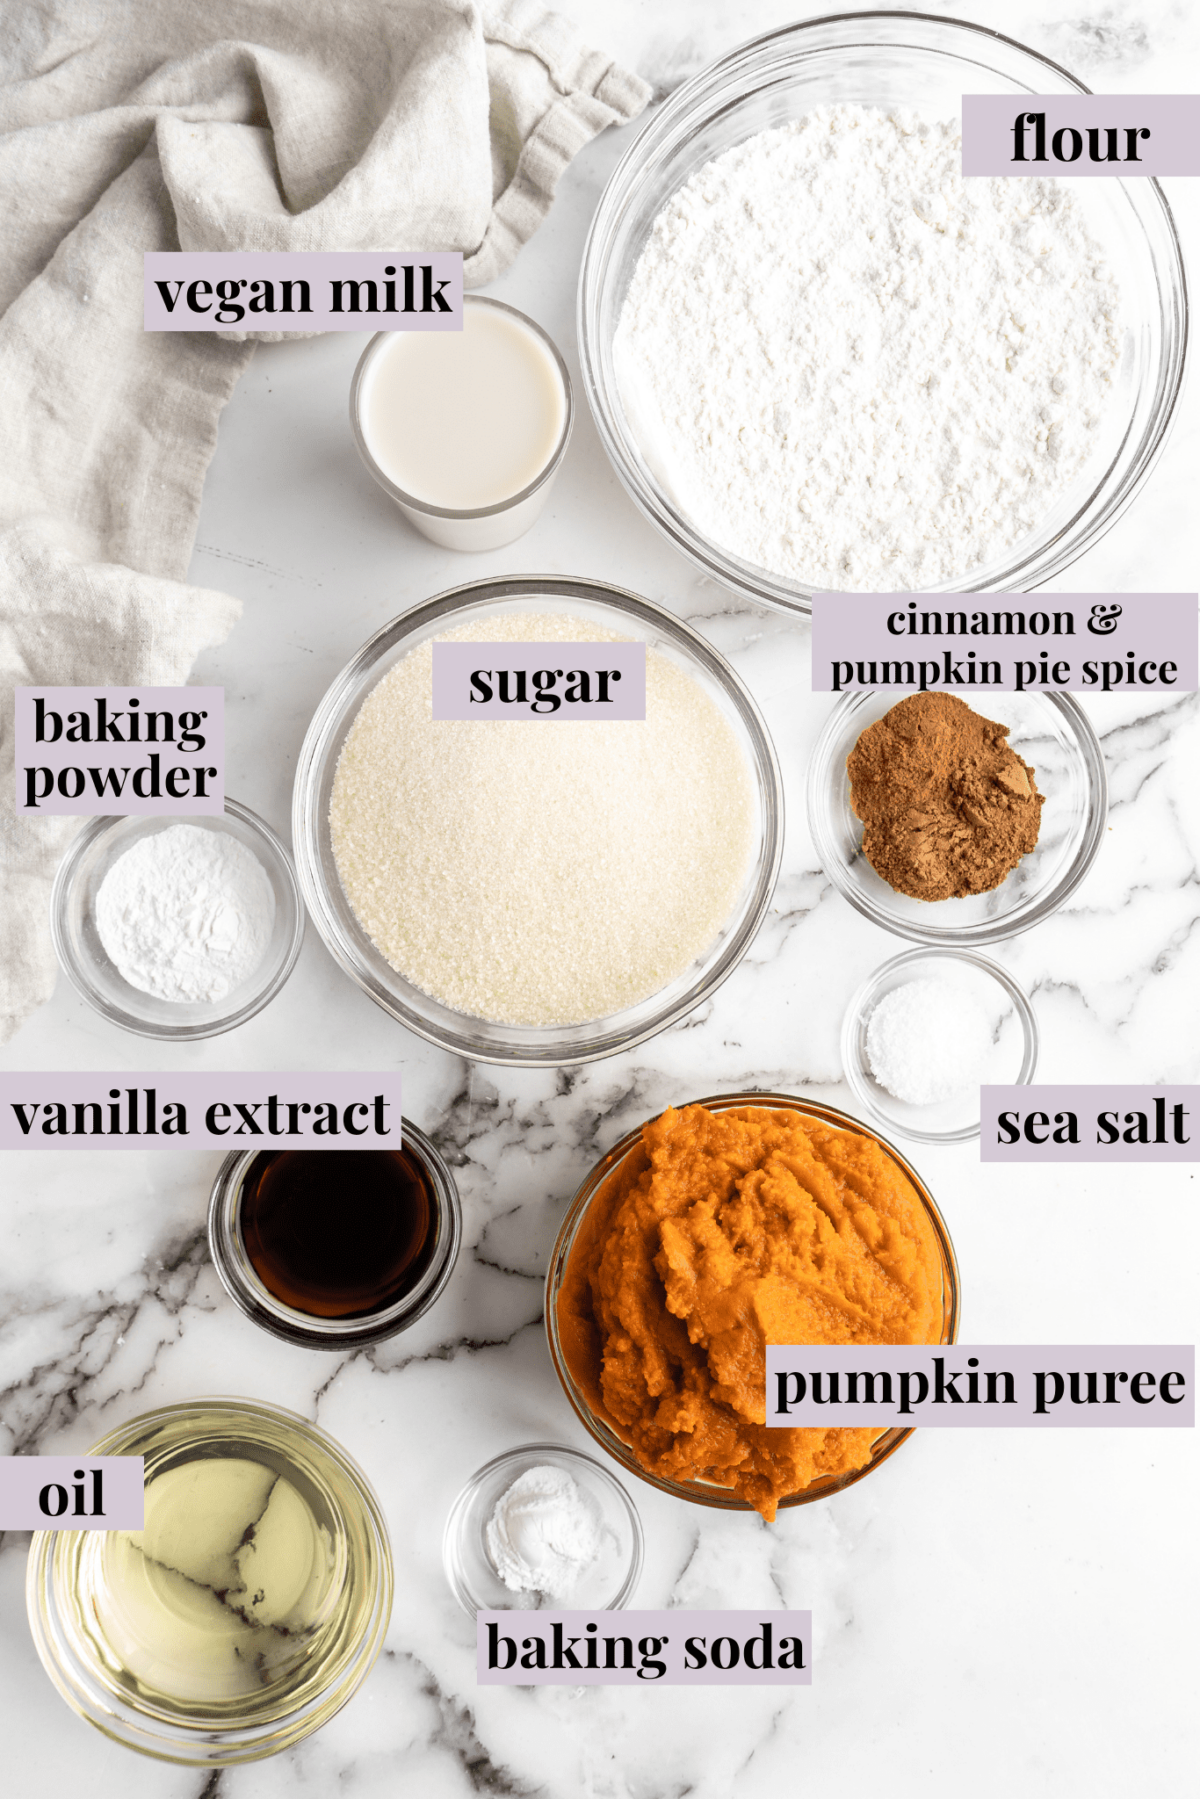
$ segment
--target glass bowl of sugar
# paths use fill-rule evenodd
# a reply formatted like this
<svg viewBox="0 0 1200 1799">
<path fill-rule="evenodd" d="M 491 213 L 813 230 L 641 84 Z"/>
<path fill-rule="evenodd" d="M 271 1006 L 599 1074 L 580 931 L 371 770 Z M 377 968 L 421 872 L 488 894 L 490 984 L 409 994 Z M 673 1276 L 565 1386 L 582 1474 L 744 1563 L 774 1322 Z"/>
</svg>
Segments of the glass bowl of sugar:
<svg viewBox="0 0 1200 1799">
<path fill-rule="evenodd" d="M 99 1014 L 129 1032 L 166 1041 L 191 1041 L 221 1034 L 253 1018 L 280 991 L 295 965 L 303 940 L 305 918 L 291 857 L 274 831 L 250 809 L 227 797 L 223 813 L 182 819 L 165 816 L 94 817 L 84 823 L 60 862 L 51 898 L 51 931 L 59 963 L 76 989 Z"/>
<path fill-rule="evenodd" d="M 702 571 L 753 602 L 807 614 L 814 591 L 1029 591 L 1065 569 L 1114 525 L 1161 453 L 1181 389 L 1188 321 L 1183 261 L 1170 207 L 1154 179 L 962 182 L 955 130 L 964 94 L 1087 93 L 1064 69 L 994 31 L 956 20 L 879 11 L 808 20 L 748 42 L 683 85 L 655 112 L 613 174 L 597 209 L 583 257 L 577 311 L 582 381 L 599 433 L 620 480 L 647 518 Z M 1062 307 L 1084 307 L 1070 330 Z M 994 256 L 978 247 L 995 230 Z"/>
<path fill-rule="evenodd" d="M 846 1080 L 870 1119 L 884 1129 L 927 1144 L 966 1142 L 980 1134 L 980 1085 L 1025 1085 L 1034 1079 L 1039 1043 L 1036 1017 L 1022 988 L 1002 966 L 982 955 L 963 950 L 919 948 L 902 953 L 875 970 L 850 1001 L 842 1026 L 841 1053 Z"/>
<path fill-rule="evenodd" d="M 315 712 L 298 760 L 292 832 L 301 891 L 316 928 L 340 966 L 382 1009 L 422 1037 L 476 1061 L 558 1067 L 598 1059 L 646 1040 L 701 1005 L 737 967 L 769 906 L 783 850 L 783 788 L 773 744 L 750 693 L 708 641 L 661 606 L 598 581 L 554 576 L 516 576 L 457 587 L 402 615 L 379 631 L 337 677 Z M 572 641 L 645 642 L 647 698 L 644 719 L 534 718 L 479 720 L 432 719 L 432 644 L 447 639 L 487 644 L 492 664 L 506 643 L 546 642 L 548 663 Z"/>
</svg>

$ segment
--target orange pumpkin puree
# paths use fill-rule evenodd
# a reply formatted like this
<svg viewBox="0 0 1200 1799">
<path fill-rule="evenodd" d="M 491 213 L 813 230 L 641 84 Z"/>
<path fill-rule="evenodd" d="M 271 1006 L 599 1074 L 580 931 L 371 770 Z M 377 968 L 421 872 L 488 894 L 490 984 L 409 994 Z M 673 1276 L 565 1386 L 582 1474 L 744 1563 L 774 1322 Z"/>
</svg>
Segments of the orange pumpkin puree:
<svg viewBox="0 0 1200 1799">
<path fill-rule="evenodd" d="M 768 1344 L 935 1343 L 943 1331 L 942 1267 L 937 1236 L 916 1190 L 878 1143 L 789 1110 L 746 1107 L 718 1113 L 695 1105 L 669 1110 L 643 1127 L 643 1143 L 602 1183 L 575 1238 L 558 1301 L 560 1340 L 568 1366 L 589 1404 L 632 1448 L 641 1465 L 660 1478 L 725 1485 L 772 1521 L 779 1500 L 813 1483 L 866 1465 L 877 1432 L 865 1429 L 767 1428 L 765 1421 L 765 1348 Z"/>
</svg>

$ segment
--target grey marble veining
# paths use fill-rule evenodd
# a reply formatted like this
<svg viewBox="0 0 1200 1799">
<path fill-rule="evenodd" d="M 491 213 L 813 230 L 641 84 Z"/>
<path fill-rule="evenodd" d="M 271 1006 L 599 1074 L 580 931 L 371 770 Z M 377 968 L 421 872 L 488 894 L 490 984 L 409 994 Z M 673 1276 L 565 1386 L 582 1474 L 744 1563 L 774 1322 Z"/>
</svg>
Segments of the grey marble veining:
<svg viewBox="0 0 1200 1799">
<path fill-rule="evenodd" d="M 294 761 L 311 712 L 336 671 L 379 624 L 434 592 L 478 576 L 532 568 L 605 577 L 673 606 L 729 657 L 763 708 L 784 768 L 789 818 L 783 870 L 770 915 L 741 968 L 699 1012 L 631 1054 L 577 1069 L 542 1072 L 475 1067 L 409 1036 L 346 981 L 311 930 L 295 975 L 269 1010 L 229 1037 L 188 1047 L 156 1047 L 110 1029 L 61 981 L 53 1000 L 0 1055 L 6 1068 L 402 1067 L 408 1112 L 439 1144 L 460 1183 L 466 1235 L 456 1274 L 438 1306 L 406 1334 L 352 1355 L 296 1351 L 256 1330 L 226 1299 L 206 1255 L 203 1217 L 220 1156 L 203 1152 L 8 1154 L 0 1306 L 0 1451 L 76 1452 L 124 1418 L 164 1402 L 216 1391 L 274 1400 L 322 1423 L 361 1461 L 386 1504 L 396 1557 L 397 1601 L 384 1655 L 356 1700 L 313 1739 L 273 1761 L 212 1775 L 149 1762 L 102 1740 L 64 1707 L 34 1657 L 23 1614 L 24 1537 L 0 1547 L 0 1684 L 7 1706 L 8 1791 L 136 1799 L 550 1795 L 554 1799 L 762 1799 L 807 1791 L 922 1799 L 1184 1794 L 1194 1777 L 1195 1438 L 1190 1432 L 920 1433 L 882 1470 L 835 1500 L 762 1520 L 679 1505 L 638 1484 L 648 1554 L 636 1604 L 811 1607 L 818 1665 L 811 1690 L 479 1689 L 473 1681 L 473 1634 L 441 1575 L 441 1526 L 458 1487 L 490 1455 L 541 1437 L 589 1446 L 559 1391 L 544 1344 L 541 1283 L 559 1218 L 596 1156 L 664 1104 L 744 1087 L 779 1087 L 853 1108 L 841 1075 L 837 1033 L 849 994 L 902 944 L 849 909 L 820 870 L 803 814 L 804 768 L 831 701 L 809 692 L 807 627 L 743 605 L 679 558 L 631 507 L 584 412 L 548 511 L 529 538 L 480 560 L 440 551 L 411 533 L 358 465 L 345 423 L 345 396 L 361 340 L 333 337 L 258 351 L 227 412 L 207 487 L 193 577 L 244 597 L 243 623 L 195 676 L 227 687 L 230 790 L 286 832 Z M 1195 696 L 1088 698 L 1112 785 L 1110 832 L 1093 872 L 1059 915 L 995 952 L 1035 998 L 1045 1080 L 1199 1080 L 1194 996 L 1200 988 L 1200 709 Z M 964 1280 L 963 1336 L 981 1341 L 1193 1341 L 1196 1335 L 1197 1192 L 1192 1170 L 1022 1169 L 1018 1181 L 967 1147 L 912 1153 L 952 1229 Z M 1173 4 L 997 4 L 944 8 L 1039 47 L 1096 87 L 1173 92 L 1198 86 L 1197 14 Z M 1061 590 L 1194 589 L 1195 385 L 1148 486 L 1107 537 L 1053 584 Z M 600 2 L 580 22 L 663 93 L 741 40 L 795 17 L 767 0 Z M 575 372 L 574 276 L 594 205 L 630 134 L 608 134 L 578 158 L 543 229 L 495 291 L 545 323 Z M 1167 183 L 1188 251 L 1200 240 L 1200 188 Z"/>
</svg>

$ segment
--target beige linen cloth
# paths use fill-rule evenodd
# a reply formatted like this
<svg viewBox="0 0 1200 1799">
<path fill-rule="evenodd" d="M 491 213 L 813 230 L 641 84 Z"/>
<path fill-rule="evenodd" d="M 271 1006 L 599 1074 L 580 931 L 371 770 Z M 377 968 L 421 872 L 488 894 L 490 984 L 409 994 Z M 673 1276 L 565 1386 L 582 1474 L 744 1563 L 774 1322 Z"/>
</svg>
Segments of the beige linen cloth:
<svg viewBox="0 0 1200 1799">
<path fill-rule="evenodd" d="M 142 253 L 147 250 L 461 249 L 468 286 L 480 286 L 504 270 L 547 212 L 558 179 L 576 152 L 605 126 L 637 116 L 650 90 L 603 55 L 582 47 L 568 23 L 531 0 L 479 6 L 468 0 L 4 0 L 0 10 L 0 960 L 0 1041 L 51 994 L 56 970 L 47 924 L 52 875 L 77 820 L 17 820 L 13 806 L 12 685 L 182 683 L 200 651 L 224 641 L 241 611 L 233 598 L 183 585 L 220 412 L 254 346 L 223 335 L 142 333 Z"/>
</svg>

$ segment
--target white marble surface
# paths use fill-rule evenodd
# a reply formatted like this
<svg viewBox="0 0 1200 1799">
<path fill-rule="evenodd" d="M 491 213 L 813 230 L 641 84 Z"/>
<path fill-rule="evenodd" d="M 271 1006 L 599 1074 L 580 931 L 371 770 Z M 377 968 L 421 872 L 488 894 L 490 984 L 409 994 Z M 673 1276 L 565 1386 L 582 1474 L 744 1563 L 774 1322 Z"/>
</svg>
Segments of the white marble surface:
<svg viewBox="0 0 1200 1799">
<path fill-rule="evenodd" d="M 54 999 L 3 1052 L 4 1067 L 403 1067 L 407 1109 L 454 1161 L 465 1205 L 466 1244 L 449 1291 L 422 1324 L 374 1352 L 346 1358 L 289 1349 L 253 1329 L 222 1295 L 204 1248 L 204 1211 L 216 1154 L 10 1154 L 6 1159 L 0 1450 L 70 1454 L 136 1411 L 214 1390 L 272 1399 L 320 1421 L 358 1457 L 387 1503 L 396 1557 L 397 1600 L 385 1654 L 353 1704 L 312 1740 L 271 1762 L 211 1775 L 145 1761 L 90 1732 L 58 1699 L 30 1648 L 22 1594 L 26 1538 L 8 1536 L 0 1553 L 0 1650 L 8 1792 L 158 1799 L 495 1794 L 626 1799 L 891 1790 L 898 1798 L 1182 1794 L 1194 1778 L 1195 1433 L 921 1433 L 877 1475 L 835 1500 L 762 1521 L 690 1508 L 637 1487 L 648 1547 L 638 1604 L 812 1607 L 818 1660 L 811 1691 L 477 1689 L 470 1626 L 451 1600 L 439 1563 L 442 1519 L 462 1480 L 499 1450 L 546 1436 L 587 1446 L 554 1382 L 541 1327 L 541 1276 L 558 1217 L 598 1152 L 663 1104 L 742 1086 L 775 1086 L 847 1105 L 836 1041 L 847 996 L 868 971 L 902 947 L 839 900 L 817 866 L 803 818 L 803 767 L 829 701 L 807 693 L 807 628 L 742 606 L 670 551 L 624 497 L 584 414 L 546 517 L 526 540 L 478 561 L 436 550 L 409 530 L 355 460 L 344 396 L 361 339 L 337 336 L 258 351 L 226 415 L 207 486 L 193 577 L 244 597 L 244 622 L 195 678 L 227 685 L 230 790 L 286 832 L 295 756 L 313 706 L 341 664 L 382 622 L 433 592 L 485 573 L 533 569 L 607 577 L 678 609 L 728 655 L 763 705 L 785 769 L 790 810 L 784 870 L 770 918 L 743 966 L 702 1013 L 632 1054 L 577 1071 L 504 1073 L 463 1063 L 407 1035 L 347 982 L 311 931 L 293 980 L 268 1011 L 233 1035 L 186 1049 L 157 1049 L 104 1025 L 61 980 Z M 1036 999 L 1046 1080 L 1195 1080 L 1200 914 L 1196 701 L 1090 700 L 1114 787 L 1110 834 L 1094 871 L 1063 914 L 998 951 Z M 1194 1341 L 1197 1332 L 1195 1172 L 1024 1169 L 1018 1182 L 963 1147 L 913 1155 L 949 1220 L 964 1277 L 963 1337 L 983 1341 Z M 954 10 L 1045 50 L 1094 86 L 1175 92 L 1200 87 L 1195 14 L 1166 0 L 989 4 Z M 1196 384 L 1150 486 L 1107 538 L 1056 584 L 1063 590 L 1195 589 Z M 777 0 L 720 0 L 719 4 L 598 0 L 583 19 L 590 34 L 666 90 L 738 41 L 796 16 Z M 625 144 L 611 132 L 579 157 L 544 228 L 495 291 L 542 320 L 574 366 L 573 282 L 592 207 Z M 1200 188 L 1167 184 L 1195 265 Z"/>
</svg>

